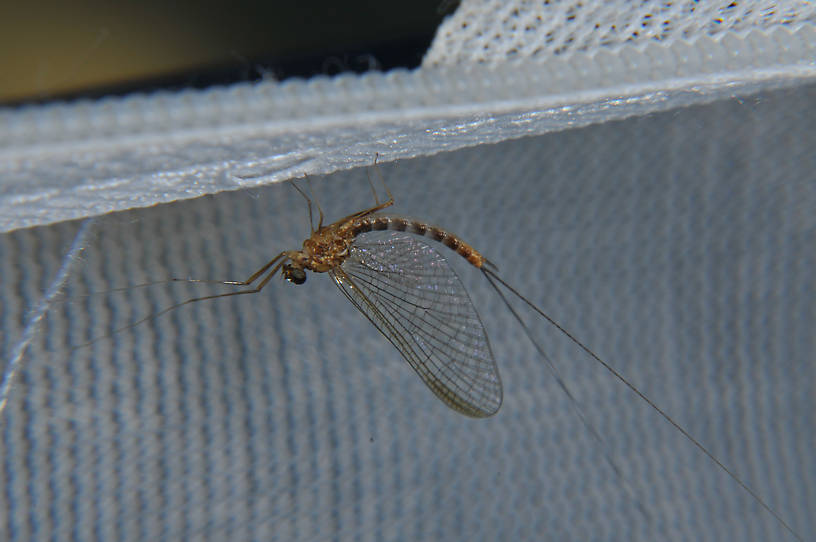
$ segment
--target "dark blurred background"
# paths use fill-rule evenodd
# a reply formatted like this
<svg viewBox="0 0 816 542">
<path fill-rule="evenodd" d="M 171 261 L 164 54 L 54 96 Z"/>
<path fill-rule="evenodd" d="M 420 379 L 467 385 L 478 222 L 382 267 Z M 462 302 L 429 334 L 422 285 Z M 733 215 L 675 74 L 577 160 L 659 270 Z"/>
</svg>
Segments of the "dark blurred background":
<svg viewBox="0 0 816 542">
<path fill-rule="evenodd" d="M 183 87 L 205 87 L 236 82 L 356 72 L 418 66 L 444 16 L 453 12 L 459 2 L 446 0 L 416 0 L 408 2 L 346 0 L 297 2 L 269 1 L 220 2 L 212 1 L 167 1 L 157 0 L 114 2 L 93 1 L 81 2 L 6 2 L 0 10 L 0 104 L 5 105 Z"/>
</svg>

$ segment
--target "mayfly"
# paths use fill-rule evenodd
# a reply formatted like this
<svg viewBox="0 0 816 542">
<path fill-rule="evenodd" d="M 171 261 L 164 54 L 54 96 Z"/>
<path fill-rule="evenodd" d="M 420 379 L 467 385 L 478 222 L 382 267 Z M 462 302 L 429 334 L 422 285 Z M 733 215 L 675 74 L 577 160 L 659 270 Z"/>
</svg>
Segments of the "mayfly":
<svg viewBox="0 0 816 542">
<path fill-rule="evenodd" d="M 447 258 L 423 237 L 447 247 L 480 271 L 500 297 L 543 358 L 549 360 L 527 325 L 505 295 L 508 291 L 561 332 L 658 413 L 730 477 L 798 540 L 803 540 L 761 497 L 658 406 L 599 356 L 499 276 L 497 267 L 476 249 L 457 235 L 423 221 L 390 214 L 385 211 L 394 205 L 394 199 L 386 186 L 387 200 L 380 202 L 374 190 L 375 205 L 325 225 L 323 212 L 318 205 L 318 221 L 314 227 L 312 200 L 297 186 L 291 183 L 307 201 L 311 233 L 299 249 L 282 251 L 243 281 L 211 281 L 195 279 L 170 279 L 178 282 L 215 283 L 244 288 L 233 292 L 196 297 L 168 307 L 122 329 L 133 327 L 184 305 L 211 299 L 259 293 L 277 275 L 298 286 L 306 282 L 307 272 L 327 273 L 347 299 L 390 341 L 435 395 L 450 408 L 469 417 L 484 418 L 496 414 L 501 407 L 503 395 L 501 379 L 484 326 L 464 286 Z M 556 374 L 562 389 L 573 399 L 567 388 Z M 377 231 L 390 233 L 386 236 L 366 235 Z"/>
</svg>

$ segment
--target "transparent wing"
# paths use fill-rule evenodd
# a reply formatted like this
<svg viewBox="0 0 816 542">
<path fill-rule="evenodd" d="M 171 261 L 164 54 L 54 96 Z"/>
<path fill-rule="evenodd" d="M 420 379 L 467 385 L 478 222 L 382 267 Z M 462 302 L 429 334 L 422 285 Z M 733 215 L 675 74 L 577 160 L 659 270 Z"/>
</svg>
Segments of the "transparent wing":
<svg viewBox="0 0 816 542">
<path fill-rule="evenodd" d="M 497 413 L 502 401 L 502 387 L 497 367 L 482 323 L 461 281 L 446 259 L 429 245 L 408 234 L 392 233 L 377 240 L 371 240 L 361 235 L 352 246 L 348 259 L 338 268 L 330 272 L 341 291 L 395 346 L 433 392 L 451 408 L 471 417 L 486 417 Z"/>
</svg>

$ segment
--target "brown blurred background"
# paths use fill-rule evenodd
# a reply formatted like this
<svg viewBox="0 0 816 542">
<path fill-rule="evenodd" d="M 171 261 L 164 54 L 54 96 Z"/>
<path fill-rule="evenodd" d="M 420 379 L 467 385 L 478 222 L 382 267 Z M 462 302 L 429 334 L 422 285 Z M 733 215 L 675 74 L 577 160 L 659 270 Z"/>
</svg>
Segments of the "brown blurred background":
<svg viewBox="0 0 816 542">
<path fill-rule="evenodd" d="M 169 88 L 208 86 L 273 77 L 277 79 L 302 76 L 418 66 L 443 16 L 452 12 L 458 3 L 444 0 L 386 1 L 292 1 L 240 2 L 188 1 L 52 2 L 6 2 L 0 10 L 0 104 L 8 105 L 57 99 L 70 99 Z"/>
</svg>

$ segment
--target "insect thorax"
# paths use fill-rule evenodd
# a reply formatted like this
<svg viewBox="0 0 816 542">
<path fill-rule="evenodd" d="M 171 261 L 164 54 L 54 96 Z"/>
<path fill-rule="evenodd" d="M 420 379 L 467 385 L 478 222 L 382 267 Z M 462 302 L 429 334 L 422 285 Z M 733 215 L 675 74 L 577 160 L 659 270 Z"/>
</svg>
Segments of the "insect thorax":
<svg viewBox="0 0 816 542">
<path fill-rule="evenodd" d="M 303 246 L 303 252 L 307 256 L 305 267 L 315 272 L 326 272 L 342 264 L 349 255 L 349 248 L 354 237 L 340 235 L 335 229 L 323 232 L 317 232 L 310 238 L 304 241 Z"/>
</svg>

